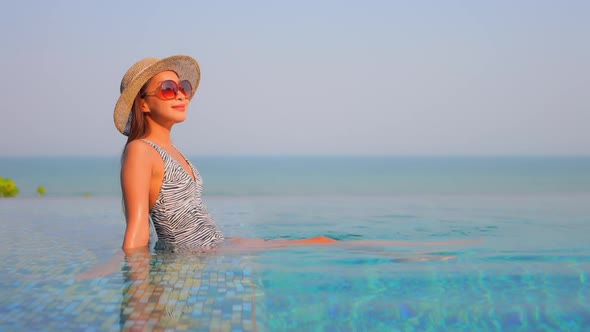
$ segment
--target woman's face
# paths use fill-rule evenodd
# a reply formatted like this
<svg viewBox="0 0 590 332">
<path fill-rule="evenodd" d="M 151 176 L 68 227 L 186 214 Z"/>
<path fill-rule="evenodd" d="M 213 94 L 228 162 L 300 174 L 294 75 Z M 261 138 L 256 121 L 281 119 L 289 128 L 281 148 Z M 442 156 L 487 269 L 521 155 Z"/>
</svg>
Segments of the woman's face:
<svg viewBox="0 0 590 332">
<path fill-rule="evenodd" d="M 158 90 L 163 81 L 171 80 L 180 85 L 180 80 L 176 73 L 172 71 L 164 71 L 151 78 L 145 90 L 146 95 L 142 98 L 143 100 L 141 109 L 149 119 L 165 127 L 169 127 L 186 119 L 186 114 L 190 101 L 180 90 L 172 100 L 163 100 L 157 96 Z"/>
</svg>

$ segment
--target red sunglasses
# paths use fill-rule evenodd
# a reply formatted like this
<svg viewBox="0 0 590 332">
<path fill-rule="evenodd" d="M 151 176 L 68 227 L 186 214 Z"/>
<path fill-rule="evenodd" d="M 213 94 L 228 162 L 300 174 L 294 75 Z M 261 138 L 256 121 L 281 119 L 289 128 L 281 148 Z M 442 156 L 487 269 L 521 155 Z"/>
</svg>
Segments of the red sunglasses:
<svg viewBox="0 0 590 332">
<path fill-rule="evenodd" d="M 180 91 L 186 98 L 191 99 L 193 91 L 191 84 L 188 80 L 184 80 L 179 83 L 173 80 L 165 80 L 160 83 L 157 88 L 150 93 L 145 92 L 141 94 L 141 98 L 148 96 L 155 96 L 162 100 L 171 100 L 176 98 L 178 92 Z"/>
</svg>

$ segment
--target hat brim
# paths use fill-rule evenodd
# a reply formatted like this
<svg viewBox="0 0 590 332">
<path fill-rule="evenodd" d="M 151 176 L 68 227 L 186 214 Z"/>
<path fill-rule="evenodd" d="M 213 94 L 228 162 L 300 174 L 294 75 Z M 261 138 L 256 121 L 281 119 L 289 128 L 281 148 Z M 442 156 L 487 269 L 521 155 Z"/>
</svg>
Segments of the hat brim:
<svg viewBox="0 0 590 332">
<path fill-rule="evenodd" d="M 113 116 L 115 125 L 119 132 L 126 135 L 125 131 L 133 104 L 136 97 L 140 90 L 152 77 L 161 72 L 170 70 L 175 72 L 181 80 L 188 80 L 191 84 L 193 88 L 193 96 L 197 89 L 200 81 L 200 68 L 198 63 L 193 57 L 182 55 L 176 55 L 159 60 L 147 67 L 134 77 L 132 81 L 125 87 L 116 103 Z"/>
</svg>

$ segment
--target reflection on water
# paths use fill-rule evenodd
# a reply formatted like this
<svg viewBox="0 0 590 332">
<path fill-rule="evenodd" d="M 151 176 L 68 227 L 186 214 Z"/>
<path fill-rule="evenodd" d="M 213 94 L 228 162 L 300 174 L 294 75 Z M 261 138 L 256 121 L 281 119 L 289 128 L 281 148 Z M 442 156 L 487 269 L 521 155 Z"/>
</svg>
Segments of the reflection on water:
<svg viewBox="0 0 590 332">
<path fill-rule="evenodd" d="M 0 330 L 19 331 L 137 330 L 141 329 L 274 331 L 297 330 L 360 330 L 383 331 L 399 330 L 558 331 L 582 331 L 590 325 L 590 244 L 587 236 L 590 232 L 590 197 L 581 195 L 515 196 L 431 196 L 288 198 L 266 197 L 208 199 L 209 207 L 227 236 L 300 238 L 323 234 L 348 240 L 377 239 L 424 241 L 483 238 L 484 242 L 475 245 L 431 248 L 371 247 L 317 249 L 304 247 L 269 252 L 203 255 L 168 254 L 153 252 L 131 257 L 117 265 L 113 274 L 82 281 L 74 280 L 80 273 L 108 261 L 120 247 L 124 226 L 119 198 L 65 198 L 0 200 Z M 451 260 L 419 260 L 424 257 L 455 257 Z"/>
<path fill-rule="evenodd" d="M 125 280 L 121 302 L 120 325 L 122 330 L 143 331 L 147 329 L 201 330 L 244 331 L 256 331 L 256 286 L 252 278 L 251 269 L 245 257 L 231 256 L 223 256 L 216 254 L 181 254 L 140 252 L 126 258 L 122 269 Z"/>
</svg>

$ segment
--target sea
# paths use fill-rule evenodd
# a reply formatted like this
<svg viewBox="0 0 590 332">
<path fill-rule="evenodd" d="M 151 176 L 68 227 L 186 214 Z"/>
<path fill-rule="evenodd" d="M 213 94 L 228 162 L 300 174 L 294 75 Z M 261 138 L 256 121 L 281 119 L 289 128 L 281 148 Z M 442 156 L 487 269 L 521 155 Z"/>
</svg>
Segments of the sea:
<svg viewBox="0 0 590 332">
<path fill-rule="evenodd" d="M 0 176 L 13 179 L 21 191 L 16 198 L 0 198 L 0 331 L 446 331 L 590 331 L 590 156 L 189 156 L 204 178 L 204 202 L 226 237 L 238 236 L 271 239 L 298 239 L 323 235 L 339 240 L 335 245 L 294 246 L 275 250 L 174 255 L 149 251 L 145 256 L 117 259 L 125 227 L 119 181 L 120 157 L 0 157 Z M 87 273 L 108 265 L 108 273 Z"/>
</svg>

